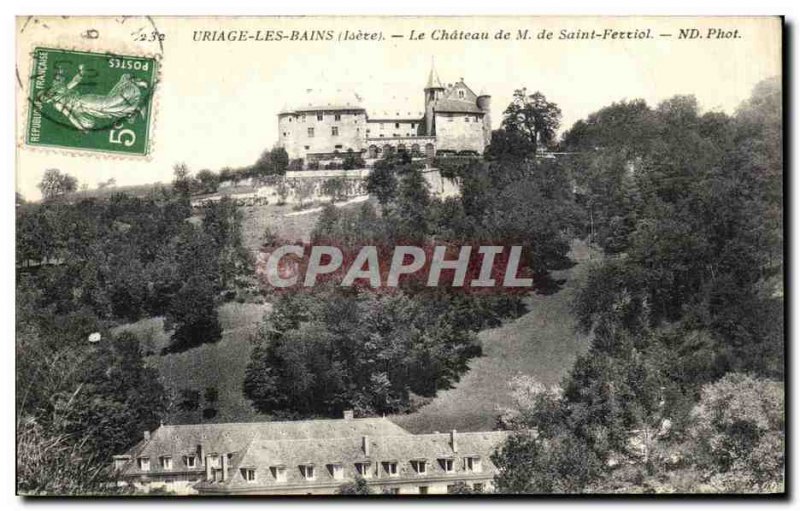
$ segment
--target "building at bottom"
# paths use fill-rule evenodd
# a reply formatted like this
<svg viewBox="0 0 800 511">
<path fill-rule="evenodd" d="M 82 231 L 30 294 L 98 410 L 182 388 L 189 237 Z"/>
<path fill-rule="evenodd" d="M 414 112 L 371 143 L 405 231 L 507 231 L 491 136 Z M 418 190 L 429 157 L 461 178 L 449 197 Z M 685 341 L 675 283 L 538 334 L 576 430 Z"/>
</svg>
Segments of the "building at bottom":
<svg viewBox="0 0 800 511">
<path fill-rule="evenodd" d="M 476 490 L 491 491 L 496 468 L 491 461 L 491 454 L 508 437 L 505 431 L 413 434 L 385 418 L 355 419 L 347 412 L 344 419 L 217 424 L 161 426 L 151 433 L 147 432 L 139 443 L 123 455 L 114 456 L 114 468 L 119 485 L 131 485 L 139 492 L 165 491 L 177 494 L 226 495 L 290 495 L 333 494 L 343 484 L 362 477 L 375 493 L 414 494 L 446 494 L 462 483 Z"/>
</svg>

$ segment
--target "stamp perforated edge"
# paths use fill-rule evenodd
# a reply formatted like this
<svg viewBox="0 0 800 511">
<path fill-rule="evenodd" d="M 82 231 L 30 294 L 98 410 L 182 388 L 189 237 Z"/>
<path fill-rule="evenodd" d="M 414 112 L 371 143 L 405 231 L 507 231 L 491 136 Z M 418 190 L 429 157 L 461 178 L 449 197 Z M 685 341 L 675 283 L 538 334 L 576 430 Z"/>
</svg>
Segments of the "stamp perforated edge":
<svg viewBox="0 0 800 511">
<path fill-rule="evenodd" d="M 150 102 L 151 115 L 149 120 L 148 131 L 147 149 L 144 154 L 127 153 L 56 146 L 33 145 L 26 142 L 30 112 L 29 89 L 35 49 L 45 47 L 53 50 L 83 52 L 101 54 L 96 48 L 78 44 L 71 45 L 55 44 L 44 42 L 33 42 L 26 45 L 24 54 L 27 58 L 25 64 L 26 73 L 22 73 L 19 60 L 16 64 L 17 82 L 17 88 L 24 98 L 21 109 L 17 99 L 17 141 L 16 148 L 18 152 L 23 150 L 35 152 L 41 154 L 55 154 L 63 156 L 80 157 L 88 157 L 107 160 L 140 161 L 152 161 L 156 145 L 156 130 L 159 111 L 160 95 L 157 89 L 163 78 L 163 55 L 159 53 L 127 51 L 123 52 L 107 51 L 111 54 L 143 58 L 152 58 L 156 63 L 156 71 L 153 81 L 153 89 Z"/>
</svg>

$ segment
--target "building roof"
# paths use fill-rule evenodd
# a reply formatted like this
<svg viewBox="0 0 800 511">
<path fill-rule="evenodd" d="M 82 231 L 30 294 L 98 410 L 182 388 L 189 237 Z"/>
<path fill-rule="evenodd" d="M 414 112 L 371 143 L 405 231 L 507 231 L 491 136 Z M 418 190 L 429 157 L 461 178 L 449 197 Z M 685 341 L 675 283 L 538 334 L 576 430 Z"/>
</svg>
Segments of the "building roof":
<svg viewBox="0 0 800 511">
<path fill-rule="evenodd" d="M 425 89 L 433 89 L 437 88 L 442 89 L 444 88 L 432 63 L 427 83 Z"/>
<path fill-rule="evenodd" d="M 483 110 L 480 109 L 475 102 L 470 102 L 457 99 L 441 99 L 436 102 L 434 108 L 435 112 L 450 113 L 459 113 L 484 114 Z"/>
<path fill-rule="evenodd" d="M 149 458 L 155 463 L 160 456 L 172 456 L 173 471 L 190 470 L 200 471 L 198 468 L 190 469 L 185 465 L 184 455 L 198 455 L 200 445 L 205 454 L 218 454 L 242 451 L 250 442 L 257 438 L 261 441 L 297 440 L 312 439 L 331 439 L 351 437 L 372 436 L 396 436 L 411 435 L 406 430 L 385 418 L 365 418 L 361 419 L 332 419 L 243 423 L 198 424 L 161 426 L 127 453 L 132 459 L 122 471 L 124 475 L 141 474 L 135 462 L 136 458 Z M 151 467 L 150 473 L 154 472 L 156 467 Z"/>
<path fill-rule="evenodd" d="M 305 487 L 310 485 L 338 485 L 357 476 L 356 463 L 370 462 L 371 478 L 389 484 L 394 481 L 420 477 L 409 462 L 421 460 L 426 461 L 425 478 L 443 478 L 464 479 L 466 470 L 463 457 L 477 457 L 482 461 L 481 474 L 490 477 L 496 470 L 490 459 L 491 454 L 507 437 L 509 433 L 504 431 L 456 433 L 457 452 L 453 450 L 450 433 L 368 437 L 368 454 L 364 452 L 362 436 L 332 439 L 268 440 L 258 438 L 251 442 L 244 453 L 232 456 L 227 480 L 221 481 L 203 481 L 197 488 L 207 490 L 226 490 L 285 487 Z M 300 468 L 303 464 L 315 466 L 315 476 L 313 483 L 305 478 Z M 252 482 L 245 481 L 240 469 L 255 469 L 257 481 Z M 397 476 L 388 476 L 383 465 L 389 462 L 397 462 Z M 286 475 L 286 481 L 277 481 L 273 472 L 274 467 L 284 467 Z M 334 479 L 332 465 L 342 465 L 342 479 Z M 441 460 L 453 459 L 453 472 L 446 472 Z"/>
</svg>

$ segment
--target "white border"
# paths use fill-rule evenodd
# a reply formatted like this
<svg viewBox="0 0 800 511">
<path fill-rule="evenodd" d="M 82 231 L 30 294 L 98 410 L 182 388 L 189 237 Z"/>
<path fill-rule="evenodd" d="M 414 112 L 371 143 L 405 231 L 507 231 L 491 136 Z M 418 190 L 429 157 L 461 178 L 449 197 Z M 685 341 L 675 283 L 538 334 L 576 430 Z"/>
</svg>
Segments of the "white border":
<svg viewBox="0 0 800 511">
<path fill-rule="evenodd" d="M 203 506 L 240 505 L 278 508 L 313 509 L 320 505 L 341 507 L 355 505 L 374 507 L 412 505 L 418 508 L 480 506 L 534 506 L 538 509 L 566 508 L 578 505 L 609 508 L 638 508 L 645 504 L 684 509 L 735 507 L 750 509 L 776 505 L 754 501 L 620 501 L 518 501 L 506 500 L 391 503 L 386 501 L 334 502 L 320 500 L 286 501 L 158 501 L 27 501 L 15 496 L 14 413 L 14 356 L 12 352 L 14 335 L 14 203 L 11 196 L 14 189 L 15 128 L 10 113 L 15 111 L 14 81 L 11 76 L 15 58 L 15 16 L 52 14 L 97 15 L 137 14 L 142 15 L 288 15 L 311 14 L 352 15 L 364 14 L 405 15 L 499 15 L 504 14 L 579 15 L 785 15 L 796 40 L 800 8 L 797 0 L 762 0 L 746 2 L 731 0 L 672 0 L 668 2 L 635 2 L 623 0 L 583 0 L 533 3 L 496 0 L 489 2 L 470 2 L 466 0 L 406 0 L 382 4 L 374 0 L 345 0 L 338 2 L 318 0 L 294 0 L 276 5 L 235 0 L 216 1 L 198 0 L 182 4 L 160 0 L 142 0 L 126 3 L 92 0 L 69 4 L 55 0 L 40 0 L 35 3 L 13 0 L 2 4 L 0 22 L 1 66 L 8 76 L 0 82 L 2 106 L 6 121 L 0 124 L 0 143 L 4 164 L 0 178 L 1 196 L 8 200 L 0 206 L 0 241 L 0 268 L 7 278 L 0 294 L 0 308 L 3 345 L 0 370 L 3 378 L 0 408 L 4 417 L 0 438 L 0 497 L 2 509 L 14 509 L 34 505 L 40 509 L 61 506 L 71 507 L 120 505 L 164 509 L 177 505 Z M 797 439 L 794 434 L 797 428 L 793 427 L 789 433 L 792 450 L 792 479 L 787 486 L 797 494 Z M 797 144 L 797 113 L 787 111 L 787 120 L 791 125 L 792 140 L 785 140 L 791 156 Z M 800 225 L 790 202 L 786 201 L 791 238 L 797 240 Z M 796 69 L 798 58 L 793 46 L 787 49 L 790 69 Z M 790 411 L 796 410 L 798 404 L 797 389 L 792 385 Z M 800 180 L 795 176 L 791 181 L 791 196 L 797 197 Z M 800 317 L 800 307 L 796 299 L 791 304 L 790 317 Z M 794 270 L 789 277 L 797 276 L 797 252 L 790 262 Z M 796 100 L 796 86 L 793 82 L 785 92 Z M 797 347 L 792 352 L 791 367 L 797 367 Z M 795 278 L 790 278 L 789 291 L 795 287 Z M 793 169 L 786 168 L 785 175 L 793 175 Z M 796 426 L 796 416 L 791 425 Z"/>
</svg>

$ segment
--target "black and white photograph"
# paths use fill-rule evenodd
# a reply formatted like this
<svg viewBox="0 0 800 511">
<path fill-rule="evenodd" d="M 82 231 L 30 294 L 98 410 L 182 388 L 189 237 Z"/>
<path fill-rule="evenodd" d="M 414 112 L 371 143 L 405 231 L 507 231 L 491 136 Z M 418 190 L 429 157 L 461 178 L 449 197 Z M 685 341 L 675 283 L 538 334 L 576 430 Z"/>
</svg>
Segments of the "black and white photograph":
<svg viewBox="0 0 800 511">
<path fill-rule="evenodd" d="M 14 494 L 28 503 L 41 497 L 192 501 L 215 497 L 281 497 L 474 500 L 518 497 L 661 498 L 717 496 L 785 499 L 789 493 L 787 439 L 787 182 L 785 18 L 773 16 L 314 15 L 308 16 L 15 15 L 14 72 L 13 218 L 13 313 L 15 351 L 6 372 L 14 375 Z"/>
</svg>

